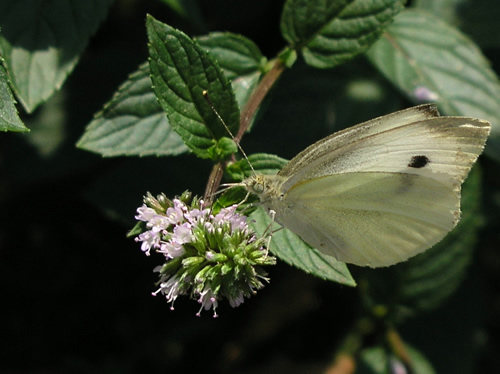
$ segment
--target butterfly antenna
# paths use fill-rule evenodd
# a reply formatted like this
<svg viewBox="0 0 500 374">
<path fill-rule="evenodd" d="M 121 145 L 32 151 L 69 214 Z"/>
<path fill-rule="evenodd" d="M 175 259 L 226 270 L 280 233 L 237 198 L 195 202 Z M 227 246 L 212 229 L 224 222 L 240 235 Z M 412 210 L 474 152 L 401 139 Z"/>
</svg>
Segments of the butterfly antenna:
<svg viewBox="0 0 500 374">
<path fill-rule="evenodd" d="M 203 90 L 202 94 L 207 102 L 210 106 L 215 114 L 218 118 L 224 127 L 235 143 L 245 159 L 248 163 L 250 168 L 254 174 L 256 174 L 254 169 L 249 160 L 245 152 L 239 143 L 239 142 L 235 141 L 235 137 L 223 119 L 219 114 L 215 107 L 211 101 L 208 95 L 208 91 L 204 90 Z"/>
</svg>

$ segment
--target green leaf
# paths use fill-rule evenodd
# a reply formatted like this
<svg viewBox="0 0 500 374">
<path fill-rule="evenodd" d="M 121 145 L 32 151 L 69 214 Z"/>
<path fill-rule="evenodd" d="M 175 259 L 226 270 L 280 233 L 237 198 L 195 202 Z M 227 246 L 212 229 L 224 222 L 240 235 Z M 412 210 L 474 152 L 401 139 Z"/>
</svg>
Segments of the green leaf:
<svg viewBox="0 0 500 374">
<path fill-rule="evenodd" d="M 135 155 L 139 156 L 154 155 L 161 156 L 178 154 L 189 150 L 177 133 L 173 131 L 164 112 L 158 103 L 151 86 L 149 66 L 146 62 L 137 71 L 130 75 L 129 79 L 122 85 L 112 98 L 96 116 L 88 126 L 84 134 L 77 144 L 77 147 L 108 156 Z"/>
<path fill-rule="evenodd" d="M 334 257 L 328 256 L 309 246 L 305 243 L 297 235 L 284 228 L 273 233 L 271 241 L 270 251 L 282 260 L 306 272 L 326 280 L 330 280 L 348 286 L 356 286 L 356 283 L 352 277 L 345 263 L 338 262 Z M 259 207 L 249 217 L 249 221 L 254 230 L 261 235 L 265 233 L 271 223 L 271 219 L 267 213 L 263 209 Z M 277 229 L 280 227 L 275 224 L 272 229 Z"/>
<path fill-rule="evenodd" d="M 207 50 L 211 56 L 215 58 L 218 62 L 219 66 L 223 69 L 225 74 L 228 79 L 233 79 L 259 71 L 264 72 L 267 61 L 256 44 L 246 37 L 236 34 L 225 32 L 215 32 L 204 36 L 198 37 L 195 39 L 203 49 Z"/>
<path fill-rule="evenodd" d="M 383 310 L 389 319 L 398 323 L 419 313 L 430 311 L 442 305 L 461 284 L 471 261 L 474 248 L 477 241 L 477 234 L 483 222 L 480 212 L 480 191 L 481 173 L 477 164 L 462 187 L 462 218 L 457 227 L 446 236 L 444 240 L 425 252 L 407 261 L 388 268 L 371 270 L 364 269 L 359 282 L 362 290 L 365 307 L 373 312 Z"/>
<path fill-rule="evenodd" d="M 237 152 L 238 150 L 236 143 L 231 139 L 226 137 L 222 137 L 211 147 L 206 150 L 208 154 L 210 159 L 217 162 L 221 162 L 231 155 Z"/>
<path fill-rule="evenodd" d="M 402 372 L 406 373 L 407 371 L 401 361 L 392 354 L 388 353 L 385 347 L 379 345 L 374 347 L 368 348 L 361 351 L 359 366 L 356 371 L 356 374 L 390 374 Z M 412 369 L 411 373 L 418 374 L 435 374 L 436 372 L 429 361 L 425 357 L 424 355 L 414 348 L 406 344 L 405 346 L 408 357 L 412 365 Z"/>
<path fill-rule="evenodd" d="M 179 154 L 188 150 L 184 143 L 177 133 L 173 131 L 164 112 L 161 108 L 151 87 L 151 80 L 149 76 L 149 65 L 145 63 L 139 67 L 119 89 L 112 98 L 88 125 L 84 134 L 77 144 L 79 148 L 98 153 L 104 156 L 121 156 L 125 155 L 144 156 L 151 155 L 162 156 Z"/>
<path fill-rule="evenodd" d="M 362 0 L 324 1 L 290 0 L 285 4 L 281 21 L 281 28 L 283 36 L 296 49 L 301 51 L 305 60 L 308 64 L 318 68 L 330 68 L 348 61 L 358 54 L 364 52 L 379 36 L 387 25 L 392 21 L 394 17 L 403 7 L 404 0 Z"/>
<path fill-rule="evenodd" d="M 437 101 L 442 111 L 449 115 L 463 115 L 489 120 L 492 125 L 492 131 L 486 150 L 487 154 L 500 160 L 500 86 L 497 77 L 480 51 L 472 41 L 455 29 L 430 14 L 415 10 L 407 10 L 399 15 L 384 35 L 367 53 L 369 59 L 389 80 L 415 102 L 430 101 Z"/>
<path fill-rule="evenodd" d="M 188 150 L 181 138 L 172 128 L 153 91 L 151 82 L 149 65 L 145 63 L 125 81 L 109 102 L 105 105 L 103 109 L 88 126 L 83 136 L 78 143 L 78 147 L 107 156 L 136 155 L 141 156 L 153 155 L 162 156 L 179 154 Z M 247 39 L 233 34 L 211 34 L 200 39 L 200 45 L 216 58 L 222 60 L 223 66 L 227 67 L 226 73 L 233 79 L 231 83 L 241 107 L 244 105 L 254 86 L 256 86 L 261 75 L 259 62 L 263 58 L 255 45 Z M 208 148 L 207 152 L 213 157 L 221 152 L 211 152 L 216 149 Z M 214 42 L 218 40 L 224 48 Z M 235 51 L 230 51 L 231 47 L 235 47 Z M 240 61 L 244 67 L 237 65 Z M 230 64 L 234 60 L 234 67 Z M 210 147 L 216 147 L 215 143 Z"/>
<path fill-rule="evenodd" d="M 0 65 L 0 131 L 28 132 L 30 131 L 23 123 L 19 117 L 17 110 L 15 106 L 15 100 L 13 96 L 9 86 L 7 76 L 4 67 Z"/>
<path fill-rule="evenodd" d="M 249 39 L 237 34 L 216 32 L 195 39 L 203 49 L 207 50 L 212 57 L 216 60 L 228 79 L 232 80 L 231 84 L 240 108 L 243 108 L 259 81 L 266 68 L 267 59 L 263 55 L 255 43 Z"/>
<path fill-rule="evenodd" d="M 230 84 L 217 62 L 210 57 L 200 46 L 183 33 L 148 16 L 147 21 L 147 27 L 149 42 L 150 66 L 153 84 L 153 88 L 162 108 L 166 111 L 171 126 L 181 137 L 187 146 L 201 158 L 211 158 L 208 150 L 220 138 L 229 134 L 214 110 L 215 109 L 233 134 L 237 131 L 239 124 L 239 108 Z M 208 94 L 208 98 L 214 107 L 214 109 L 203 95 L 205 90 Z"/>
<path fill-rule="evenodd" d="M 300 0 L 287 0 L 284 6 L 281 19 L 281 31 L 284 38 L 294 47 L 300 47 L 308 42 L 316 36 L 321 30 L 325 26 L 343 10 L 346 6 L 355 0 L 334 0 L 322 1 Z"/>
<path fill-rule="evenodd" d="M 438 1 L 432 0 L 418 0 L 412 2 L 412 6 L 418 9 L 424 10 L 432 14 L 442 20 L 452 25 L 459 27 L 464 33 L 468 35 L 483 48 L 496 48 L 500 46 L 500 39 L 497 35 L 498 29 L 498 20 L 500 17 L 500 7 L 496 6 L 492 6 L 491 0 L 442 0 Z"/>
<path fill-rule="evenodd" d="M 5 62 L 13 90 L 26 111 L 31 112 L 41 103 L 48 99 L 63 83 L 76 64 L 90 37 L 95 31 L 100 22 L 104 19 L 113 0 L 97 0 L 91 1 L 69 0 L 38 1 L 26 0 L 2 0 L 0 4 L 0 24 L 2 28 L 0 38 L 0 50 Z"/>
<path fill-rule="evenodd" d="M 249 176 L 255 173 L 266 174 L 276 174 L 288 161 L 275 155 L 263 153 L 249 155 L 247 159 L 242 159 L 227 166 L 226 173 L 230 176 L 232 180 L 240 181 Z"/>
</svg>

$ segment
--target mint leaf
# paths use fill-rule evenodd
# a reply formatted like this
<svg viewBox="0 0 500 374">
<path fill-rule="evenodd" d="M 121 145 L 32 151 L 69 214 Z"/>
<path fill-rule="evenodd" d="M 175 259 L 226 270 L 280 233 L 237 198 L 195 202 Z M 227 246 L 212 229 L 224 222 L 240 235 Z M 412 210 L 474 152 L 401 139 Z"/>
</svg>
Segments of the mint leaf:
<svg viewBox="0 0 500 374">
<path fill-rule="evenodd" d="M 287 0 L 284 6 L 281 19 L 281 31 L 283 36 L 293 47 L 300 48 L 320 33 L 322 28 L 332 21 L 346 6 L 355 0 L 337 0 L 321 1 L 299 0 Z"/>
<path fill-rule="evenodd" d="M 154 155 L 158 156 L 175 155 L 188 150 L 181 138 L 172 128 L 153 91 L 151 82 L 149 65 L 145 63 L 125 81 L 109 102 L 105 105 L 103 109 L 88 126 L 83 136 L 78 143 L 78 147 L 107 156 L 136 155 L 141 156 Z M 236 93 L 240 108 L 244 105 L 253 88 L 257 85 L 265 59 L 253 42 L 241 36 L 228 33 L 213 33 L 198 39 L 201 47 L 205 49 L 218 60 L 227 76 L 233 80 L 231 84 Z M 214 143 L 207 151 L 211 158 L 220 153 L 211 151 L 218 146 Z"/>
<path fill-rule="evenodd" d="M 128 79 L 88 126 L 84 134 L 77 144 L 79 148 L 98 153 L 104 156 L 134 155 L 139 156 L 153 155 L 160 156 L 179 154 L 188 150 L 184 143 L 177 133 L 173 131 L 164 112 L 158 103 L 151 86 L 149 66 L 146 62 L 135 72 Z"/>
<path fill-rule="evenodd" d="M 441 109 L 448 115 L 462 115 L 480 118 L 490 121 L 492 125 L 492 131 L 486 150 L 487 154 L 500 160 L 500 86 L 497 77 L 480 51 L 474 43 L 456 29 L 430 14 L 416 10 L 408 10 L 401 13 L 379 41 L 367 52 L 368 59 L 396 86 L 415 102 L 430 101 L 437 101 Z"/>
<path fill-rule="evenodd" d="M 14 91 L 19 101 L 28 112 L 32 112 L 37 106 L 49 98 L 63 83 L 76 64 L 90 37 L 95 31 L 100 22 L 104 19 L 113 0 L 84 1 L 76 0 L 33 1 L 29 0 L 2 0 L 0 4 L 0 23 L 1 27 L 0 42 L 0 53 L 5 60 L 6 68 Z"/>
<path fill-rule="evenodd" d="M 147 21 L 147 27 L 149 42 L 150 66 L 154 90 L 160 104 L 167 114 L 171 126 L 181 137 L 185 143 L 194 153 L 203 158 L 210 158 L 209 150 L 221 137 L 230 135 L 214 111 L 214 108 L 233 134 L 237 131 L 239 124 L 239 112 L 238 105 L 230 84 L 217 62 L 210 57 L 200 46 L 183 33 L 148 16 Z M 214 107 L 212 108 L 203 94 L 205 90 Z"/>
<path fill-rule="evenodd" d="M 249 155 L 247 160 L 243 159 L 228 165 L 225 171 L 230 176 L 232 180 L 241 181 L 245 178 L 255 173 L 266 174 L 276 174 L 288 161 L 275 155 L 263 153 Z"/>
<path fill-rule="evenodd" d="M 317 68 L 330 68 L 348 61 L 358 54 L 366 51 L 403 7 L 404 0 L 385 0 L 323 1 L 289 0 L 286 4 L 282 15 L 281 26 L 282 33 L 286 40 L 296 49 L 301 51 L 305 60 L 308 64 Z"/>
<path fill-rule="evenodd" d="M 267 59 L 263 56 L 260 50 L 254 42 L 249 39 L 237 34 L 215 32 L 195 39 L 203 49 L 207 50 L 212 57 L 217 61 L 228 79 L 230 79 L 239 107 L 243 108 L 258 83 L 266 68 Z"/>
<path fill-rule="evenodd" d="M 323 279 L 332 281 L 349 286 L 356 286 L 356 283 L 352 277 L 345 263 L 339 262 L 333 257 L 328 256 L 309 246 L 296 235 L 285 228 L 281 229 L 279 225 L 275 224 L 272 229 L 279 230 L 273 233 L 271 241 L 270 251 L 280 259 L 306 272 Z M 261 236 L 265 233 L 271 223 L 271 219 L 263 208 L 257 208 L 249 217 L 249 223 Z"/>
<path fill-rule="evenodd" d="M 264 71 L 267 60 L 262 54 L 257 45 L 249 39 L 243 36 L 231 33 L 214 32 L 204 36 L 198 37 L 195 39 L 203 49 L 207 50 L 211 56 L 215 58 L 228 79 L 233 79 L 260 71 Z"/>
<path fill-rule="evenodd" d="M 15 106 L 15 100 L 13 96 L 9 86 L 7 76 L 4 67 L 0 65 L 0 131 L 28 132 L 30 131 L 23 123 L 19 117 L 17 110 Z"/>
</svg>

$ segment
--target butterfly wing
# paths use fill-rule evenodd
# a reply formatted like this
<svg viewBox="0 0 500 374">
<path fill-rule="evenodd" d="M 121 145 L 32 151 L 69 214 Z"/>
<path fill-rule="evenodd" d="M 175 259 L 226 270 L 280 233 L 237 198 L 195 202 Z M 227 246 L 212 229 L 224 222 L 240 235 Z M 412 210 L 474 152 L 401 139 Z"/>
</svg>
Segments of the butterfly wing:
<svg viewBox="0 0 500 374">
<path fill-rule="evenodd" d="M 430 104 L 425 104 L 419 106 L 413 107 L 373 119 L 337 132 L 311 145 L 294 157 L 279 173 L 279 175 L 290 177 L 290 183 L 294 184 L 296 180 L 304 179 L 303 173 L 312 169 L 323 159 L 330 160 L 335 159 L 336 171 L 342 171 L 342 166 L 350 157 L 344 157 L 349 151 L 354 150 L 365 140 L 369 142 L 372 137 L 380 136 L 390 130 L 413 123 L 420 122 L 433 118 L 439 117 L 436 105 Z"/>
<path fill-rule="evenodd" d="M 364 123 L 334 134 L 309 147 L 291 160 L 279 174 L 287 179 L 283 186 L 285 191 L 302 181 L 323 176 L 347 172 L 363 171 L 402 172 L 423 175 L 436 179 L 451 186 L 461 184 L 483 148 L 490 129 L 488 122 L 466 117 L 437 117 L 434 105 L 423 105 L 399 112 Z M 417 160 L 426 160 L 425 166 Z"/>
<path fill-rule="evenodd" d="M 439 241 L 454 227 L 459 217 L 459 196 L 455 191 L 432 179 L 413 174 L 370 172 L 345 173 L 322 177 L 296 185 L 287 193 L 284 204 L 277 207 L 277 217 L 282 224 L 300 236 L 304 241 L 326 254 L 335 256 L 339 261 L 372 267 L 387 266 L 403 261 L 423 251 Z"/>
<path fill-rule="evenodd" d="M 460 213 L 460 187 L 484 146 L 490 127 L 489 122 L 463 117 L 439 117 L 434 105 L 423 105 L 370 121 L 334 134 L 307 148 L 288 163 L 278 175 L 285 180 L 281 186 L 281 196 L 267 206 L 277 212 L 277 219 L 311 245 L 328 254 L 334 255 L 341 261 L 370 266 L 386 266 L 402 261 L 427 249 L 443 238 L 457 224 Z"/>
</svg>

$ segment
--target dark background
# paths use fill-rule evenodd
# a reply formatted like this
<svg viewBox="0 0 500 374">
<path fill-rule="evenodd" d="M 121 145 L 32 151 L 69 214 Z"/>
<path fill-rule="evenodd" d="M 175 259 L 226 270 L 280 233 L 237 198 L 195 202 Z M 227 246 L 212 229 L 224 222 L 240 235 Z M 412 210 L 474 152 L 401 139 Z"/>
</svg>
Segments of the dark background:
<svg viewBox="0 0 500 374">
<path fill-rule="evenodd" d="M 216 320 L 209 311 L 196 318 L 198 304 L 190 300 L 177 299 L 174 312 L 162 297 L 151 297 L 156 277 L 152 272 L 159 259 L 145 257 L 136 242 L 124 236 L 134 223 L 133 217 L 146 191 L 173 196 L 188 188 L 201 195 L 211 166 L 189 154 L 173 158 L 105 158 L 74 148 L 87 124 L 118 87 L 147 57 L 145 19 L 147 13 L 194 36 L 208 32 L 225 30 L 240 33 L 255 41 L 266 56 L 274 56 L 284 45 L 278 27 L 282 1 L 199 1 L 206 27 L 185 22 L 158 1 L 116 1 L 61 93 L 31 115 L 21 114 L 33 133 L 25 135 L 8 133 L 0 135 L 0 282 L 1 286 L 0 373 L 126 373 L 198 371 L 208 373 L 319 373 L 333 360 L 336 347 L 357 316 L 359 305 L 357 290 L 320 280 L 281 263 L 270 270 L 272 283 L 235 310 L 221 302 Z M 484 203 L 487 215 L 479 246 L 466 280 L 454 296 L 440 309 L 411 321 L 401 327 L 401 335 L 426 355 L 440 373 L 474 373 L 497 372 L 500 347 L 500 265 L 498 226 L 498 164 L 485 158 L 481 160 L 484 178 Z M 288 158 L 330 131 L 326 126 L 304 135 L 301 129 L 289 125 L 293 110 L 277 107 L 262 114 L 262 120 L 242 143 L 247 152 L 272 152 Z M 290 107 L 308 92 L 301 91 L 300 80 L 334 78 L 357 71 L 360 76 L 382 80 L 362 57 L 334 72 L 314 71 L 298 64 L 295 71 L 286 73 L 270 100 L 288 94 Z M 350 116 L 351 124 L 410 105 L 383 81 L 383 88 L 397 98 L 383 104 L 345 102 L 337 116 Z M 43 154 L 34 142 L 51 119 L 51 109 L 65 113 L 49 142 L 59 139 L 50 152 Z M 484 51 L 498 72 L 498 47 L 492 42 Z M 463 339 L 465 331 L 472 332 L 473 341 Z"/>
</svg>

